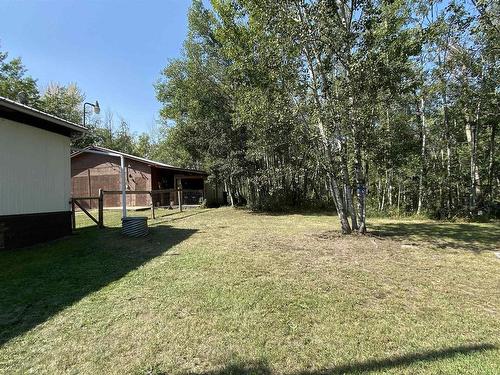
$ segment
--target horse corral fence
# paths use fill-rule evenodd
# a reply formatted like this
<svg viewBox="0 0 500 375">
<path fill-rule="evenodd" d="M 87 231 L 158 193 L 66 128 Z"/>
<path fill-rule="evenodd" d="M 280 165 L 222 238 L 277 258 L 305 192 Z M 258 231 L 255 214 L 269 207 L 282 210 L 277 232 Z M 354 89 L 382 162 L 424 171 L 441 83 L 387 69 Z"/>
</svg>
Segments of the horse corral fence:
<svg viewBox="0 0 500 375">
<path fill-rule="evenodd" d="M 141 194 L 150 195 L 151 199 L 150 209 L 152 218 L 155 219 L 155 208 L 162 207 L 172 208 L 178 205 L 178 210 L 182 212 L 185 200 L 190 204 L 201 204 L 204 197 L 204 190 L 179 189 L 171 189 L 144 191 L 126 191 L 126 195 Z M 104 200 L 106 195 L 118 195 L 123 193 L 118 190 L 105 190 L 99 189 L 98 196 L 92 196 L 72 197 L 70 202 L 72 211 L 72 227 L 76 230 L 76 209 L 77 207 L 91 219 L 100 228 L 104 228 Z M 83 202 L 91 202 L 97 200 L 97 209 L 98 213 L 97 218 L 92 214 Z M 93 207 L 90 203 L 89 207 Z"/>
</svg>

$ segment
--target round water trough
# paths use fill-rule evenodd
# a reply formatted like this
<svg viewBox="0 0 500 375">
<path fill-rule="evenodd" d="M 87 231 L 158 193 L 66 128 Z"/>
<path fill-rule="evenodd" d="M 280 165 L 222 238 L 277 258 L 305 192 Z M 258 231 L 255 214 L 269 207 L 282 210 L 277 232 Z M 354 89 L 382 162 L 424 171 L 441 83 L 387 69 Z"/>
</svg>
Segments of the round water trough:
<svg viewBox="0 0 500 375">
<path fill-rule="evenodd" d="M 127 217 L 122 219 L 122 233 L 128 236 L 135 237 L 139 237 L 147 235 L 148 233 L 147 217 Z"/>
</svg>

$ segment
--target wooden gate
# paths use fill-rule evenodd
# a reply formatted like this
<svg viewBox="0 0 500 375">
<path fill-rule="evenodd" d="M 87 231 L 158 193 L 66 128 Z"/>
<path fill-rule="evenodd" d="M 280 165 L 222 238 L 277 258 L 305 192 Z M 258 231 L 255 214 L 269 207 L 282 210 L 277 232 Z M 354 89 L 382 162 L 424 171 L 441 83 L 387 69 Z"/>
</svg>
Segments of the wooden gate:
<svg viewBox="0 0 500 375">
<path fill-rule="evenodd" d="M 92 221 L 96 223 L 99 228 L 104 228 L 103 217 L 103 210 L 104 206 L 103 201 L 103 190 L 99 188 L 99 195 L 96 197 L 71 197 L 72 217 L 72 228 L 76 230 L 76 216 L 75 212 L 76 210 L 76 206 L 80 208 Z M 85 208 L 81 201 L 87 200 L 91 201 L 96 199 L 98 202 L 98 217 L 96 218 Z"/>
</svg>

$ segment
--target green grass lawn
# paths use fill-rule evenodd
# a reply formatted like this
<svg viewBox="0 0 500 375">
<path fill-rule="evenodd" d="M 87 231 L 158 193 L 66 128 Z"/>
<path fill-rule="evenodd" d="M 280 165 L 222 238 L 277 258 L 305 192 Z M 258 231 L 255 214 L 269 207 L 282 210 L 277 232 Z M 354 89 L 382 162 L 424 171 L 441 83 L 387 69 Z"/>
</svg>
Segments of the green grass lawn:
<svg viewBox="0 0 500 375">
<path fill-rule="evenodd" d="M 339 235 L 337 217 L 320 214 L 267 215 L 226 208 L 208 210 L 161 211 L 156 221 L 150 221 L 150 236 L 140 239 L 125 238 L 119 233 L 119 212 L 105 212 L 106 229 L 99 230 L 82 216 L 78 216 L 79 228 L 74 236 L 37 247 L 0 253 L 0 373 L 139 374 L 269 374 L 309 375 L 354 373 L 435 374 L 500 374 L 500 261 L 492 250 L 500 251 L 500 225 L 383 220 L 370 221 L 371 235 L 363 237 Z"/>
</svg>

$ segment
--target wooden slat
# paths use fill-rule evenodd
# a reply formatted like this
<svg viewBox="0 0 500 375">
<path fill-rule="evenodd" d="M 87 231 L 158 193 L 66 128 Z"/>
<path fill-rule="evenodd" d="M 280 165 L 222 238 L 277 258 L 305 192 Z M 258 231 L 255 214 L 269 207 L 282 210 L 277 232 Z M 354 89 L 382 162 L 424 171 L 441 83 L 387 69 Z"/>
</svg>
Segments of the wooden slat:
<svg viewBox="0 0 500 375">
<path fill-rule="evenodd" d="M 151 194 L 151 192 L 149 191 L 131 191 L 129 190 L 124 193 L 131 195 L 129 194 Z M 122 194 L 122 191 L 114 190 L 106 190 L 102 192 L 105 194 Z"/>
<path fill-rule="evenodd" d="M 91 219 L 99 226 L 99 224 L 98 220 L 93 217 L 84 207 L 82 207 L 78 201 L 73 198 L 74 203 Z"/>
<path fill-rule="evenodd" d="M 165 189 L 161 190 L 153 190 L 149 191 L 141 190 L 128 190 L 124 193 L 129 194 L 161 194 L 180 191 L 183 192 L 203 192 L 203 189 Z M 104 195 L 105 194 L 122 194 L 122 191 L 118 190 L 103 190 Z M 78 199 L 89 199 L 87 198 L 75 198 Z M 98 197 L 94 198 L 91 199 L 98 199 Z"/>
</svg>

